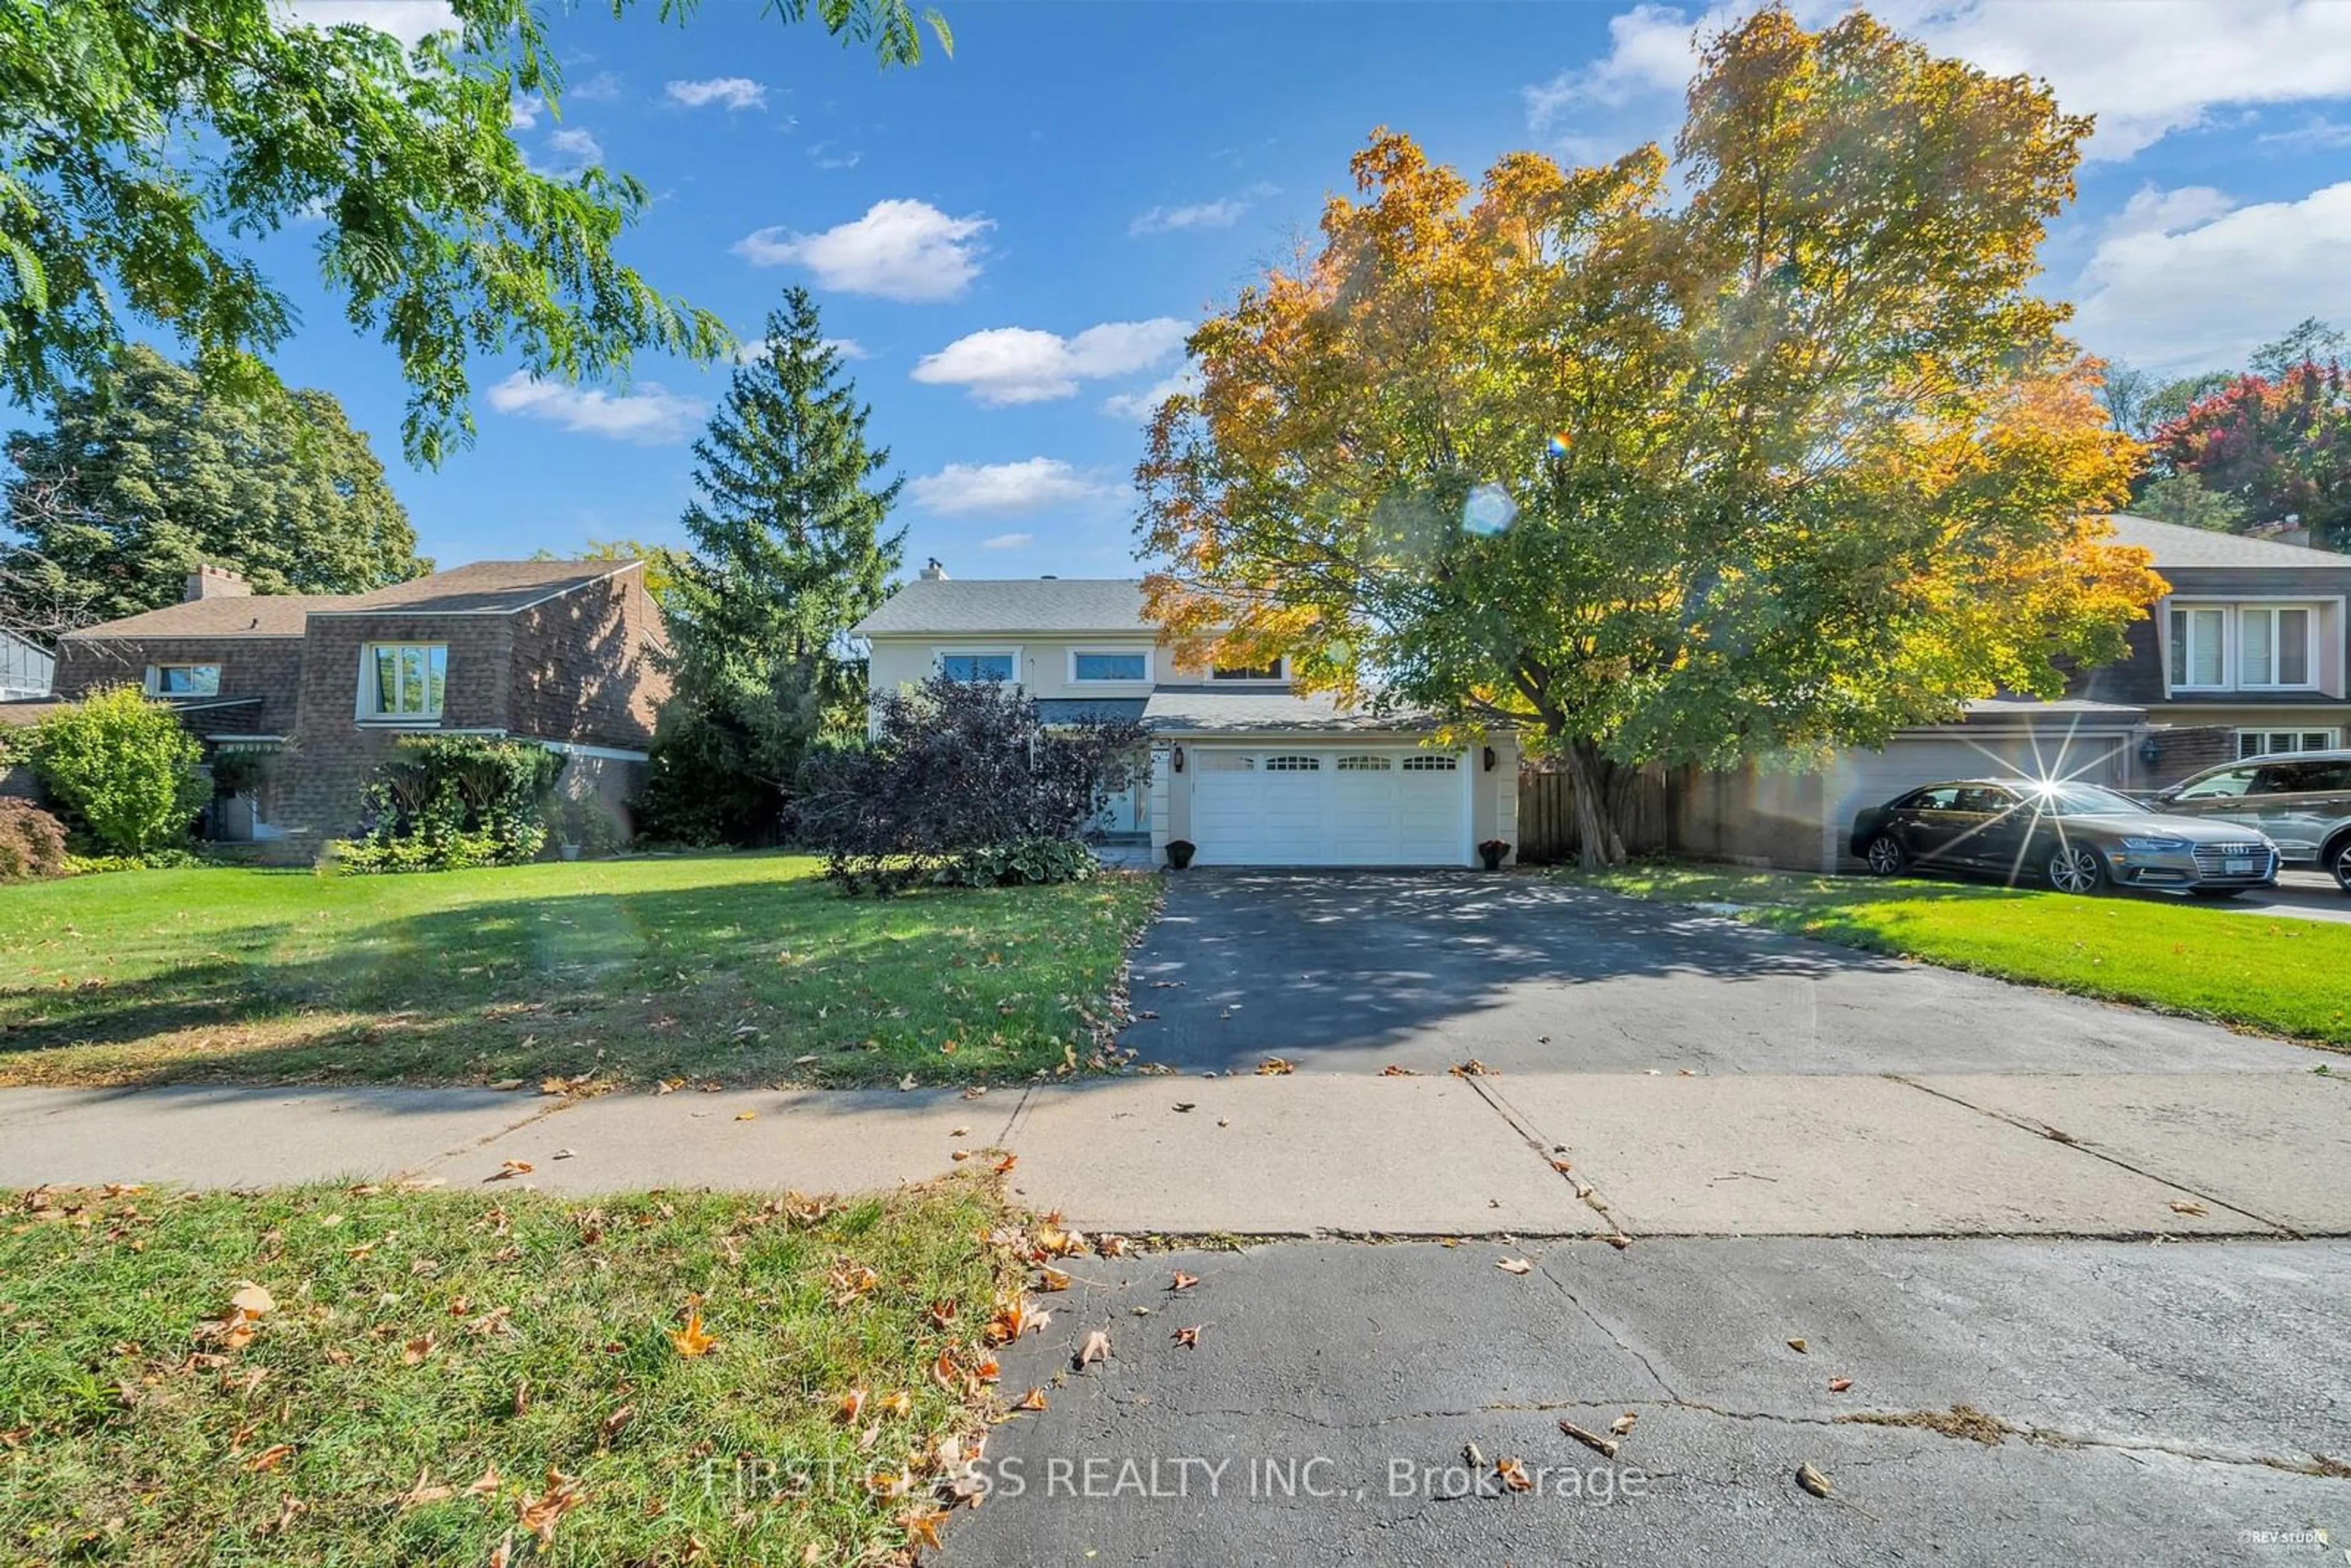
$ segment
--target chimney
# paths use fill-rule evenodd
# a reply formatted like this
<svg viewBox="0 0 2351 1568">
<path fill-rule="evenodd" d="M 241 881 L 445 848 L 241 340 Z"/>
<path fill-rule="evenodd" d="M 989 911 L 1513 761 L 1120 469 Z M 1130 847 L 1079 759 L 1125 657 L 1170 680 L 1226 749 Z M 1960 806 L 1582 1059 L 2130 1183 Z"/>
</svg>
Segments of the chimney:
<svg viewBox="0 0 2351 1568">
<path fill-rule="evenodd" d="M 923 580 L 946 580 L 949 575 L 935 557 L 930 557 L 921 570 L 919 575 Z"/>
<path fill-rule="evenodd" d="M 184 597 L 187 601 L 230 597 L 249 597 L 253 592 L 246 580 L 240 574 L 228 569 L 201 562 L 187 578 Z"/>
</svg>

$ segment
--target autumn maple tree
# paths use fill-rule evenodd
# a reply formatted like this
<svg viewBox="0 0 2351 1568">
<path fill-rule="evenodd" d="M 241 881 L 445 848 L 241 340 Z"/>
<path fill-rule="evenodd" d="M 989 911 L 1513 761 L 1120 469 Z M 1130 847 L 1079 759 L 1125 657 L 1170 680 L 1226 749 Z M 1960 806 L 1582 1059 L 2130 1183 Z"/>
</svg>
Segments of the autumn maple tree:
<svg viewBox="0 0 2351 1568">
<path fill-rule="evenodd" d="M 2231 502 L 2242 521 L 2256 524 L 2298 523 L 2310 528 L 2313 540 L 2339 549 L 2351 548 L 2351 376 L 2339 362 L 2305 360 L 2269 374 L 2241 375 L 2156 431 L 2154 440 L 2157 465 L 2172 481 L 2192 480 L 2205 491 Z"/>
<path fill-rule="evenodd" d="M 1774 8 L 1710 40 L 1673 159 L 1648 146 L 1604 167 L 1565 169 L 1533 152 L 1503 157 L 1477 188 L 1385 130 L 1353 160 L 1359 198 L 1329 203 L 1319 252 L 1271 270 L 1191 339 L 1199 389 L 1162 405 L 1137 474 L 1151 604 L 1181 640 L 1244 663 L 1287 652 L 1300 683 L 1374 705 L 1431 709 L 1460 737 L 1505 723 L 1574 776 L 1584 862 L 1623 858 L 1612 811 L 1639 764 L 1726 765 L 1753 754 L 1802 755 L 1945 718 L 1998 689 L 2055 694 L 2064 661 L 2109 658 L 2160 587 L 2142 553 L 2113 545 L 2099 517 L 2123 497 L 2137 447 L 2098 408 L 2095 370 L 2059 333 L 2067 309 L 2029 292 L 2044 224 L 2067 202 L 2086 120 L 2060 113 L 2045 87 L 1934 57 L 1861 14 L 1812 34 Z"/>
</svg>

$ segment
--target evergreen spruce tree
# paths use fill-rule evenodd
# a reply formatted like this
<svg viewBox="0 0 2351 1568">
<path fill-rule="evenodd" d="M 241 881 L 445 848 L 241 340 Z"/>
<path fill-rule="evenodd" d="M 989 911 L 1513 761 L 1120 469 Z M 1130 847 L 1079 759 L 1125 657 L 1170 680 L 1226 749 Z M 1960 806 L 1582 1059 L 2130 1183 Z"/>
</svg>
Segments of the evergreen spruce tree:
<svg viewBox="0 0 2351 1568">
<path fill-rule="evenodd" d="M 755 841 L 774 830 L 802 758 L 811 745 L 862 733 L 865 698 L 862 663 L 848 657 L 847 632 L 882 601 L 903 554 L 904 530 L 884 531 L 902 479 L 879 480 L 890 454 L 866 442 L 867 406 L 858 402 L 837 350 L 825 344 L 813 299 L 795 287 L 768 320 L 765 340 L 734 373 L 725 401 L 695 446 L 697 497 L 681 518 L 690 546 L 665 596 L 674 688 L 656 741 L 653 776 L 640 808 L 648 835 L 694 841 Z"/>
</svg>

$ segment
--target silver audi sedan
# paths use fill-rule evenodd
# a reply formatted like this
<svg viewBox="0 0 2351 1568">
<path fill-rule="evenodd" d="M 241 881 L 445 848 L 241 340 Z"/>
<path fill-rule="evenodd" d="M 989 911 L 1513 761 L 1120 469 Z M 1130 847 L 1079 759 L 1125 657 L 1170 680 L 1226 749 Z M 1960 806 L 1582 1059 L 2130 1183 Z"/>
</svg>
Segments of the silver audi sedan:
<svg viewBox="0 0 2351 1568">
<path fill-rule="evenodd" d="M 2112 790 L 2082 783 L 1988 778 L 1926 785 L 1858 814 L 1851 837 L 1851 850 L 1876 874 L 1890 875 L 1908 868 L 1959 870 L 2000 876 L 2010 883 L 2038 879 L 2064 893 L 2091 894 L 2111 885 L 2183 892 L 2200 897 L 2227 898 L 2275 883 L 2279 849 L 2262 832 L 2237 824 L 2160 813 Z"/>
</svg>

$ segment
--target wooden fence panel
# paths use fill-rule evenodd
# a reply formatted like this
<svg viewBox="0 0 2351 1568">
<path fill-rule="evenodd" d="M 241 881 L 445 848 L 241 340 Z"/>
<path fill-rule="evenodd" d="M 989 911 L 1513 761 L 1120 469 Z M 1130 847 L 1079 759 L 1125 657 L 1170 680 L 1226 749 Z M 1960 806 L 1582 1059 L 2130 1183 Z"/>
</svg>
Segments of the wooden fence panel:
<svg viewBox="0 0 2351 1568">
<path fill-rule="evenodd" d="M 1520 779 L 1518 859 L 1523 863 L 1554 864 L 1573 862 L 1579 851 L 1573 781 L 1565 772 L 1528 770 Z M 1663 768 L 1644 768 L 1635 784 L 1622 828 L 1627 852 L 1635 854 L 1661 852 L 1671 846 L 1671 821 L 1667 777 Z"/>
</svg>

